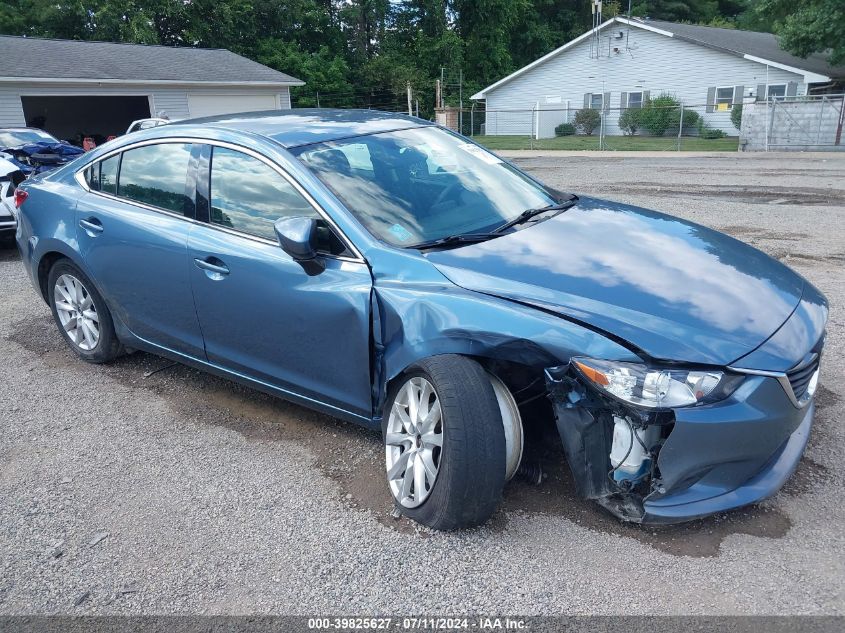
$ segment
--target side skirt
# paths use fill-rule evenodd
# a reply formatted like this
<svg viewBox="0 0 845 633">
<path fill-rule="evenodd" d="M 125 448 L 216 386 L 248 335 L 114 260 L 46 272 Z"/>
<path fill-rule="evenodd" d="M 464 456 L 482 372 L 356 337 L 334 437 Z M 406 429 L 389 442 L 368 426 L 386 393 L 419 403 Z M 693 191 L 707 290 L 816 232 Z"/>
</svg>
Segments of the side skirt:
<svg viewBox="0 0 845 633">
<path fill-rule="evenodd" d="M 199 359 L 158 345 L 131 333 L 123 324 L 114 324 L 120 328 L 120 338 L 122 343 L 128 347 L 148 352 L 247 386 L 271 395 L 343 420 L 371 429 L 380 429 L 380 422 L 335 406 L 273 385 L 225 368 L 205 360 Z"/>
</svg>

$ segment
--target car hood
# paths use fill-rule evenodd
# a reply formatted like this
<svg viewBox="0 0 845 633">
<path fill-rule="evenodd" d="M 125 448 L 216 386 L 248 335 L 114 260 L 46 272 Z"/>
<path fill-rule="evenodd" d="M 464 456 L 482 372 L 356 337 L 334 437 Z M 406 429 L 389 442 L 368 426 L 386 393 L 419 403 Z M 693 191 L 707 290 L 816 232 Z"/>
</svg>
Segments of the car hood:
<svg viewBox="0 0 845 633">
<path fill-rule="evenodd" d="M 717 231 L 656 212 L 602 200 L 582 197 L 577 205 L 564 213 L 495 239 L 450 250 L 432 251 L 425 255 L 450 281 L 463 288 L 528 304 L 561 315 L 624 340 L 652 359 L 719 365 L 726 365 L 751 351 L 768 339 L 798 306 L 805 281 L 793 271 L 758 250 Z"/>
</svg>

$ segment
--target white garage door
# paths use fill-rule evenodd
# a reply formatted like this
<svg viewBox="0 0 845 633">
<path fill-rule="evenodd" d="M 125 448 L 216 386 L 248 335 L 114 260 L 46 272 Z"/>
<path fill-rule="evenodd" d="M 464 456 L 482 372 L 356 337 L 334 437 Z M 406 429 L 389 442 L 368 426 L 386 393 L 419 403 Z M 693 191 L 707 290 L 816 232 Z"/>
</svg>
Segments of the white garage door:
<svg viewBox="0 0 845 633">
<path fill-rule="evenodd" d="M 192 118 L 244 112 L 277 109 L 277 100 L 276 95 L 234 94 L 217 95 L 199 94 L 188 94 L 188 102 L 190 114 Z"/>
</svg>

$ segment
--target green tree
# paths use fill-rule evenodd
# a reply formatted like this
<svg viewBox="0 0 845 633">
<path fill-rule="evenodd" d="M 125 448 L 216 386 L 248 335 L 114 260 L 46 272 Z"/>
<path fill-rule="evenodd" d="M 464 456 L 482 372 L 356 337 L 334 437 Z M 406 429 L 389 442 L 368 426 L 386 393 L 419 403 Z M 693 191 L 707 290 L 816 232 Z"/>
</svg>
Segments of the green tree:
<svg viewBox="0 0 845 633">
<path fill-rule="evenodd" d="M 464 44 L 464 75 L 482 85 L 487 85 L 511 72 L 514 67 L 508 44 L 510 40 L 511 30 L 514 26 L 520 13 L 528 8 L 530 0 L 453 0 L 452 6 L 456 14 L 456 23 L 457 31 Z"/>
<path fill-rule="evenodd" d="M 845 3 L 841 0 L 802 0 L 798 2 L 791 0 L 757 0 L 754 6 L 754 11 L 761 21 L 768 20 L 774 27 L 774 31 L 780 38 L 780 43 L 784 49 L 800 57 L 806 57 L 814 53 L 826 53 L 831 64 L 835 65 L 845 61 Z"/>
</svg>

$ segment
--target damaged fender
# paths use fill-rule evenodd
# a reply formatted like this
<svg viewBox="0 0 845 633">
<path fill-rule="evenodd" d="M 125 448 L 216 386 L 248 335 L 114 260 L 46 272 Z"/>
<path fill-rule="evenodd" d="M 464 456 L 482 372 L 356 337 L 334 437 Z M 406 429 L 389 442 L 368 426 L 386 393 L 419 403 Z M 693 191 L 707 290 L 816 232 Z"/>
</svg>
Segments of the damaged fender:
<svg viewBox="0 0 845 633">
<path fill-rule="evenodd" d="M 511 362 L 534 369 L 540 377 L 544 368 L 576 353 L 588 353 L 619 360 L 637 360 L 633 352 L 590 329 L 509 300 L 489 296 L 455 286 L 433 267 L 407 255 L 382 252 L 381 257 L 393 257 L 397 260 L 379 268 L 383 270 L 404 270 L 400 280 L 380 276 L 374 271 L 372 307 L 373 313 L 374 417 L 378 418 L 382 412 L 389 382 L 418 361 L 434 355 L 455 353 L 483 359 Z"/>
</svg>

